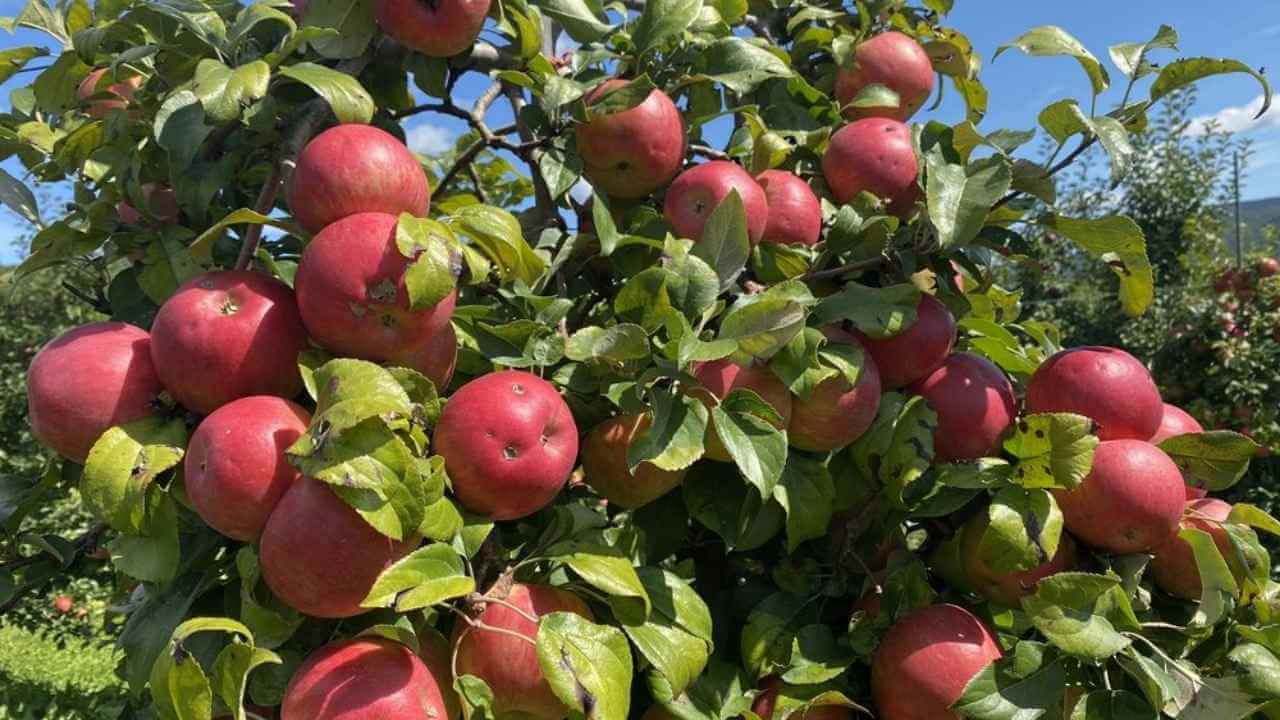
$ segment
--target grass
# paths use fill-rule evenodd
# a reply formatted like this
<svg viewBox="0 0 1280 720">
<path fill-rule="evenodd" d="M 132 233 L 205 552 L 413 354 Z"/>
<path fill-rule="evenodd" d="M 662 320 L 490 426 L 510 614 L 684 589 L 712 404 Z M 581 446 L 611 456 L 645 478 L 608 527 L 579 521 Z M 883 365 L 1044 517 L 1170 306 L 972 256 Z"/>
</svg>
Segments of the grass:
<svg viewBox="0 0 1280 720">
<path fill-rule="evenodd" d="M 75 638 L 58 641 L 12 626 L 0 626 L 0 720 L 113 720 L 119 716 L 125 704 L 125 689 L 114 673 L 117 656 L 112 647 Z"/>
</svg>

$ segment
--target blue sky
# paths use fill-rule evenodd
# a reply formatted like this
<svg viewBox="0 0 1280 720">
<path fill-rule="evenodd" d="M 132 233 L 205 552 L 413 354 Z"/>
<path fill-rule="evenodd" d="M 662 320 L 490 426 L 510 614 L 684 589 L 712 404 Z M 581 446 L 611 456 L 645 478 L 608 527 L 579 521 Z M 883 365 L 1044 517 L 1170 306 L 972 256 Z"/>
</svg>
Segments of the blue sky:
<svg viewBox="0 0 1280 720">
<path fill-rule="evenodd" d="M 1106 108 L 1118 101 L 1123 89 L 1122 77 L 1110 65 L 1105 48 L 1118 42 L 1147 40 L 1162 22 L 1171 25 L 1181 34 L 1181 55 L 1229 56 L 1280 74 L 1280 3 L 1273 0 L 1220 0 L 1208 3 L 1198 0 L 1079 0 L 1069 3 L 1016 0 L 958 0 L 948 24 L 968 34 L 985 61 L 983 77 L 991 95 L 991 108 L 982 126 L 983 130 L 1033 128 L 1040 107 L 1065 97 L 1088 98 L 1089 84 L 1076 61 L 1066 58 L 1032 58 L 1012 51 L 991 62 L 995 48 L 1037 25 L 1058 24 L 1077 36 L 1111 71 L 1116 88 L 1104 96 L 1099 107 Z M 1262 100 L 1256 81 L 1241 74 L 1211 79 L 1201 83 L 1196 115 L 1203 119 L 1216 118 L 1222 125 L 1254 141 L 1255 155 L 1242 191 L 1246 199 L 1280 196 L 1280 106 L 1258 121 L 1249 120 Z M 405 121 L 409 145 L 426 156 L 444 151 L 464 129 L 462 121 L 438 115 L 420 115 Z M 0 263 L 12 262 L 19 256 L 9 240 L 18 234 L 21 221 L 5 209 L 0 212 Z M 488 79 L 470 75 L 457 87 L 458 103 L 466 107 L 483 91 Z M 947 123 L 963 118 L 963 106 L 952 92 L 931 116 Z M 21 30 L 13 37 L 0 31 L 0 49 L 44 42 L 42 34 Z M 0 107 L 8 106 L 8 92 L 17 84 L 31 81 L 28 73 L 0 86 Z M 0 15 L 16 15 L 26 0 L 0 0 Z M 493 127 L 509 121 L 497 104 L 490 121 Z M 11 160 L 2 166 L 17 175 L 22 169 Z"/>
</svg>

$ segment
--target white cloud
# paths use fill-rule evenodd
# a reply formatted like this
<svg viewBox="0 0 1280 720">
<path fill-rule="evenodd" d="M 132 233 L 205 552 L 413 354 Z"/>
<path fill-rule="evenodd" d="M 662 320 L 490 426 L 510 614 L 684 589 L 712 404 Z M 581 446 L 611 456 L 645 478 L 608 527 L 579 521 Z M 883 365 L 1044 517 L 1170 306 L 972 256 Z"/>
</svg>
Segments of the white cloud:
<svg viewBox="0 0 1280 720">
<path fill-rule="evenodd" d="M 1254 119 L 1263 104 L 1263 95 L 1259 94 L 1251 102 L 1238 106 L 1229 106 L 1215 113 L 1196 117 L 1192 120 L 1188 130 L 1189 134 L 1203 134 L 1211 122 L 1220 130 L 1233 133 L 1239 133 L 1272 128 L 1280 128 L 1280 105 L 1273 104 L 1266 114 L 1259 118 Z"/>
<path fill-rule="evenodd" d="M 432 156 L 447 152 L 453 147 L 455 139 L 453 132 L 446 128 L 428 123 L 421 123 L 406 129 L 406 142 L 409 148 L 415 152 L 423 155 Z"/>
</svg>

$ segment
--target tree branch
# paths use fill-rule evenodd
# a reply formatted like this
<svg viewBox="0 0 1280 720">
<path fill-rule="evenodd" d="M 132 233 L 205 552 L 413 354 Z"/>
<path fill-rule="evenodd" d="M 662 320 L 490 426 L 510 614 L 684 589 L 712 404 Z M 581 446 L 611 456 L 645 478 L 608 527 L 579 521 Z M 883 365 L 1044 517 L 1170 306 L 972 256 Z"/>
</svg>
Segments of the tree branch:
<svg viewBox="0 0 1280 720">
<path fill-rule="evenodd" d="M 838 277 L 848 274 L 873 268 L 885 263 L 889 260 L 881 255 L 877 257 L 848 263 L 834 268 L 807 272 L 798 278 L 804 281 Z"/>
<path fill-rule="evenodd" d="M 690 145 L 690 151 L 696 154 L 709 158 L 719 160 L 731 160 L 731 156 L 724 152 L 704 145 L 696 144 Z"/>
<path fill-rule="evenodd" d="M 72 542 L 72 555 L 81 555 L 98 546 L 102 536 L 107 529 L 107 525 L 99 522 Z M 7 573 L 33 565 L 45 559 L 48 554 L 42 552 L 31 556 L 21 557 L 4 564 L 0 564 L 0 570 Z M 0 606 L 0 616 L 13 608 L 19 603 L 26 592 L 40 586 L 50 578 L 46 578 L 44 581 L 21 587 L 15 590 L 12 596 Z"/>
<path fill-rule="evenodd" d="M 522 157 L 530 168 L 530 175 L 534 186 L 536 206 L 543 222 L 551 222 L 564 229 L 563 221 L 556 209 L 555 202 L 545 181 L 541 174 L 538 166 L 541 153 L 535 149 L 545 141 L 536 140 L 525 122 L 521 118 L 521 112 L 526 104 L 521 88 L 503 82 L 503 92 L 506 96 L 517 122 L 517 127 L 523 146 L 529 150 L 528 155 L 521 153 Z"/>
<path fill-rule="evenodd" d="M 1096 143 L 1098 139 L 1096 135 L 1092 135 L 1081 141 L 1079 145 L 1067 156 L 1047 170 L 1043 176 L 1045 178 L 1051 177 L 1069 166 L 1085 152 Z M 1022 195 L 1025 191 L 1013 190 L 1003 197 L 992 206 L 993 211 Z"/>
</svg>

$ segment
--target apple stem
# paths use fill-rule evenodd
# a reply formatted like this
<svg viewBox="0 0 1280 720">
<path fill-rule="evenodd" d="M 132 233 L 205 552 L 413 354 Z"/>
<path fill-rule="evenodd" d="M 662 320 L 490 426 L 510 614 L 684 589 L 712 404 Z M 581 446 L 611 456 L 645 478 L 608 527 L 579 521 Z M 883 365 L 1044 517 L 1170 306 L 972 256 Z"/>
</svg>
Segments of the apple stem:
<svg viewBox="0 0 1280 720">
<path fill-rule="evenodd" d="M 504 607 L 518 614 L 525 619 L 533 623 L 538 623 L 538 618 L 515 605 L 505 600 L 482 596 L 474 601 L 481 604 L 496 604 Z"/>
<path fill-rule="evenodd" d="M 731 160 L 731 156 L 724 152 L 705 145 L 695 144 L 691 144 L 690 149 L 692 152 L 712 159 L 721 160 Z"/>
</svg>

